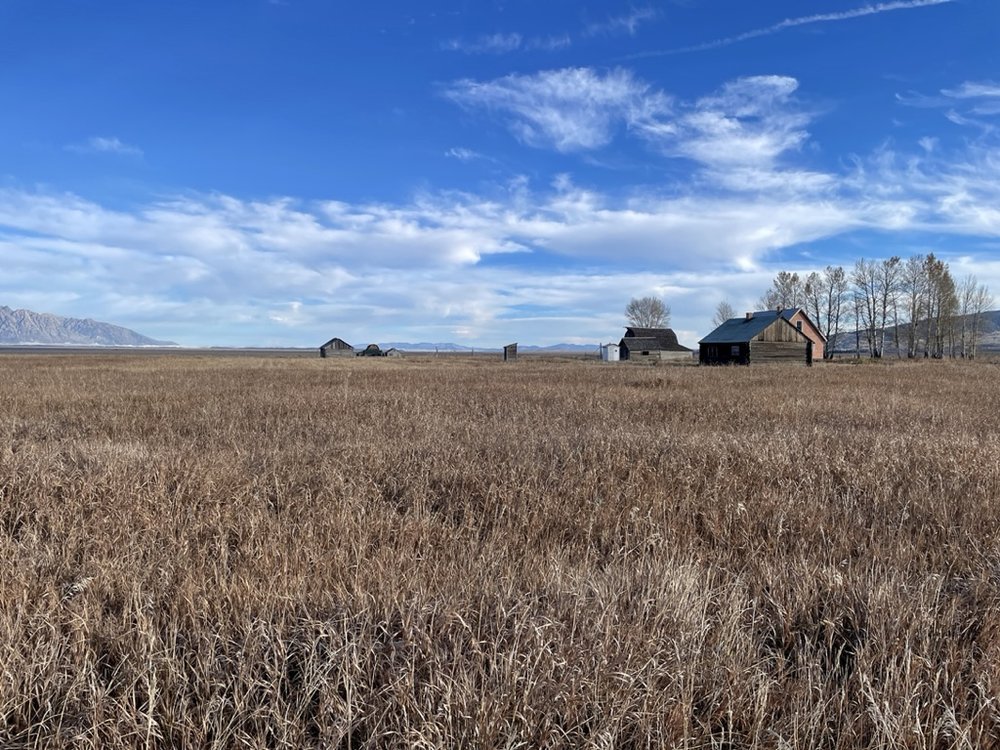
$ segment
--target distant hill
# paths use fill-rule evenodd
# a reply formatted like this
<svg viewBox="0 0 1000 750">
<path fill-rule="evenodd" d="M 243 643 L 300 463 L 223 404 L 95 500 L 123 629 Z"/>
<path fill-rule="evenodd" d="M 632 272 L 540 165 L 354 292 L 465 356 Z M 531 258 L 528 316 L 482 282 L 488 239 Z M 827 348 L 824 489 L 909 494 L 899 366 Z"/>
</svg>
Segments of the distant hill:
<svg viewBox="0 0 1000 750">
<path fill-rule="evenodd" d="M 177 346 L 172 342 L 155 340 L 123 327 L 88 319 L 67 318 L 47 313 L 38 313 L 21 309 L 14 310 L 5 306 L 0 306 L 0 344 L 94 345 L 107 346 Z"/>
<path fill-rule="evenodd" d="M 980 324 L 978 348 L 981 353 L 1000 353 L 1000 310 L 982 312 Z M 828 344 L 830 350 L 840 353 L 854 352 L 855 346 L 855 333 L 852 327 L 850 330 L 844 330 Z M 886 356 L 896 356 L 896 348 L 893 338 L 894 329 L 890 325 L 886 330 Z M 910 324 L 905 322 L 899 325 L 899 336 L 901 347 L 905 350 Z M 926 330 L 926 319 L 917 323 L 917 335 L 922 341 Z M 962 325 L 962 316 L 957 316 L 955 320 L 956 336 Z M 865 351 L 867 344 L 864 331 L 861 331 L 861 350 Z M 967 331 L 971 331 L 972 323 L 972 316 L 966 316 Z"/>
</svg>

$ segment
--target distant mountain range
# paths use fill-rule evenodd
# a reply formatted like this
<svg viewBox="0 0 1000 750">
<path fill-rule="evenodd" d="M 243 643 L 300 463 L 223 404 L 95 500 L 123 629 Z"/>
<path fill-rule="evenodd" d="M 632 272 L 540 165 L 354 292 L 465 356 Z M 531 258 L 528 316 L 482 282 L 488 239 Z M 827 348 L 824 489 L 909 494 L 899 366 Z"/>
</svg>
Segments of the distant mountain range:
<svg viewBox="0 0 1000 750">
<path fill-rule="evenodd" d="M 478 352 L 502 352 L 500 347 L 473 347 L 453 343 L 405 342 L 387 342 L 378 344 L 382 350 L 394 348 L 404 351 L 419 352 L 463 352 L 467 353 Z M 527 345 L 518 344 L 518 352 L 525 352 L 542 353 L 549 352 L 591 352 L 598 353 L 598 346 L 594 344 L 580 344 L 561 343 L 547 346 Z"/>
<path fill-rule="evenodd" d="M 88 319 L 68 318 L 46 313 L 38 313 L 21 309 L 14 310 L 5 306 L 0 306 L 0 345 L 82 345 L 143 347 L 148 346 L 178 346 L 172 342 L 155 340 L 123 327 Z"/>
</svg>

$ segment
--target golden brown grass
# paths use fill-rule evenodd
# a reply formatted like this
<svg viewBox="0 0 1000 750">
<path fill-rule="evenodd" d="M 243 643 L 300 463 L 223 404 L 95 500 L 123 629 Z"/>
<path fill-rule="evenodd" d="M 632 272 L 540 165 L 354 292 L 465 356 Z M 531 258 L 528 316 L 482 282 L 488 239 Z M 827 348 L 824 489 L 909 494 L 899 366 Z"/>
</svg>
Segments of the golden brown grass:
<svg viewBox="0 0 1000 750">
<path fill-rule="evenodd" d="M 514 365 L 463 359 L 382 361 L 13 356 L 0 359 L 0 747 L 374 748 L 463 747 L 977 748 L 997 744 L 1000 718 L 1000 368 L 982 363 L 923 362 L 867 367 L 721 369 L 617 366 L 524 359 Z"/>
</svg>

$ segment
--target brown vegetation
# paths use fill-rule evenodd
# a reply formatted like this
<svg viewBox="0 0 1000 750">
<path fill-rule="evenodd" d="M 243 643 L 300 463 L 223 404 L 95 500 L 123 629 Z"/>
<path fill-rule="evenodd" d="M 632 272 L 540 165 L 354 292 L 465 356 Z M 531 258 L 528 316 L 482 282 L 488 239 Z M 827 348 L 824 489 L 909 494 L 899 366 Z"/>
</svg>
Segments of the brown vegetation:
<svg viewBox="0 0 1000 750">
<path fill-rule="evenodd" d="M 337 747 L 603 747 L 981 748 L 995 743 L 1000 719 L 1000 393 L 997 368 L 984 363 L 919 362 L 867 367 L 767 368 L 647 368 L 527 359 L 512 367 L 481 359 L 376 361 L 11 356 L 0 360 L 0 739 L 1 747 Z"/>
</svg>

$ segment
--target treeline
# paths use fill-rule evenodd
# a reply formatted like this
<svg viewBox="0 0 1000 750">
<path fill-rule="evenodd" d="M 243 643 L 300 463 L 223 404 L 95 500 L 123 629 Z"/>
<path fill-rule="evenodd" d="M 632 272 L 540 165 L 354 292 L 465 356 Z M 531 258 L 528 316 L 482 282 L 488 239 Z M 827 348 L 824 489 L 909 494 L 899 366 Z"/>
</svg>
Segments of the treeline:
<svg viewBox="0 0 1000 750">
<path fill-rule="evenodd" d="M 879 261 L 860 258 L 849 271 L 841 266 L 828 266 L 822 271 L 802 275 L 781 271 L 759 301 L 761 309 L 803 307 L 830 343 L 824 356 L 832 357 L 834 349 L 844 350 L 844 336 L 852 338 L 856 354 L 879 358 L 886 354 L 887 337 L 891 331 L 891 347 L 898 357 L 973 358 L 978 351 L 984 316 L 994 302 L 990 290 L 971 274 L 956 283 L 947 263 L 931 254 L 918 254 L 905 259 L 895 256 Z"/>
</svg>

